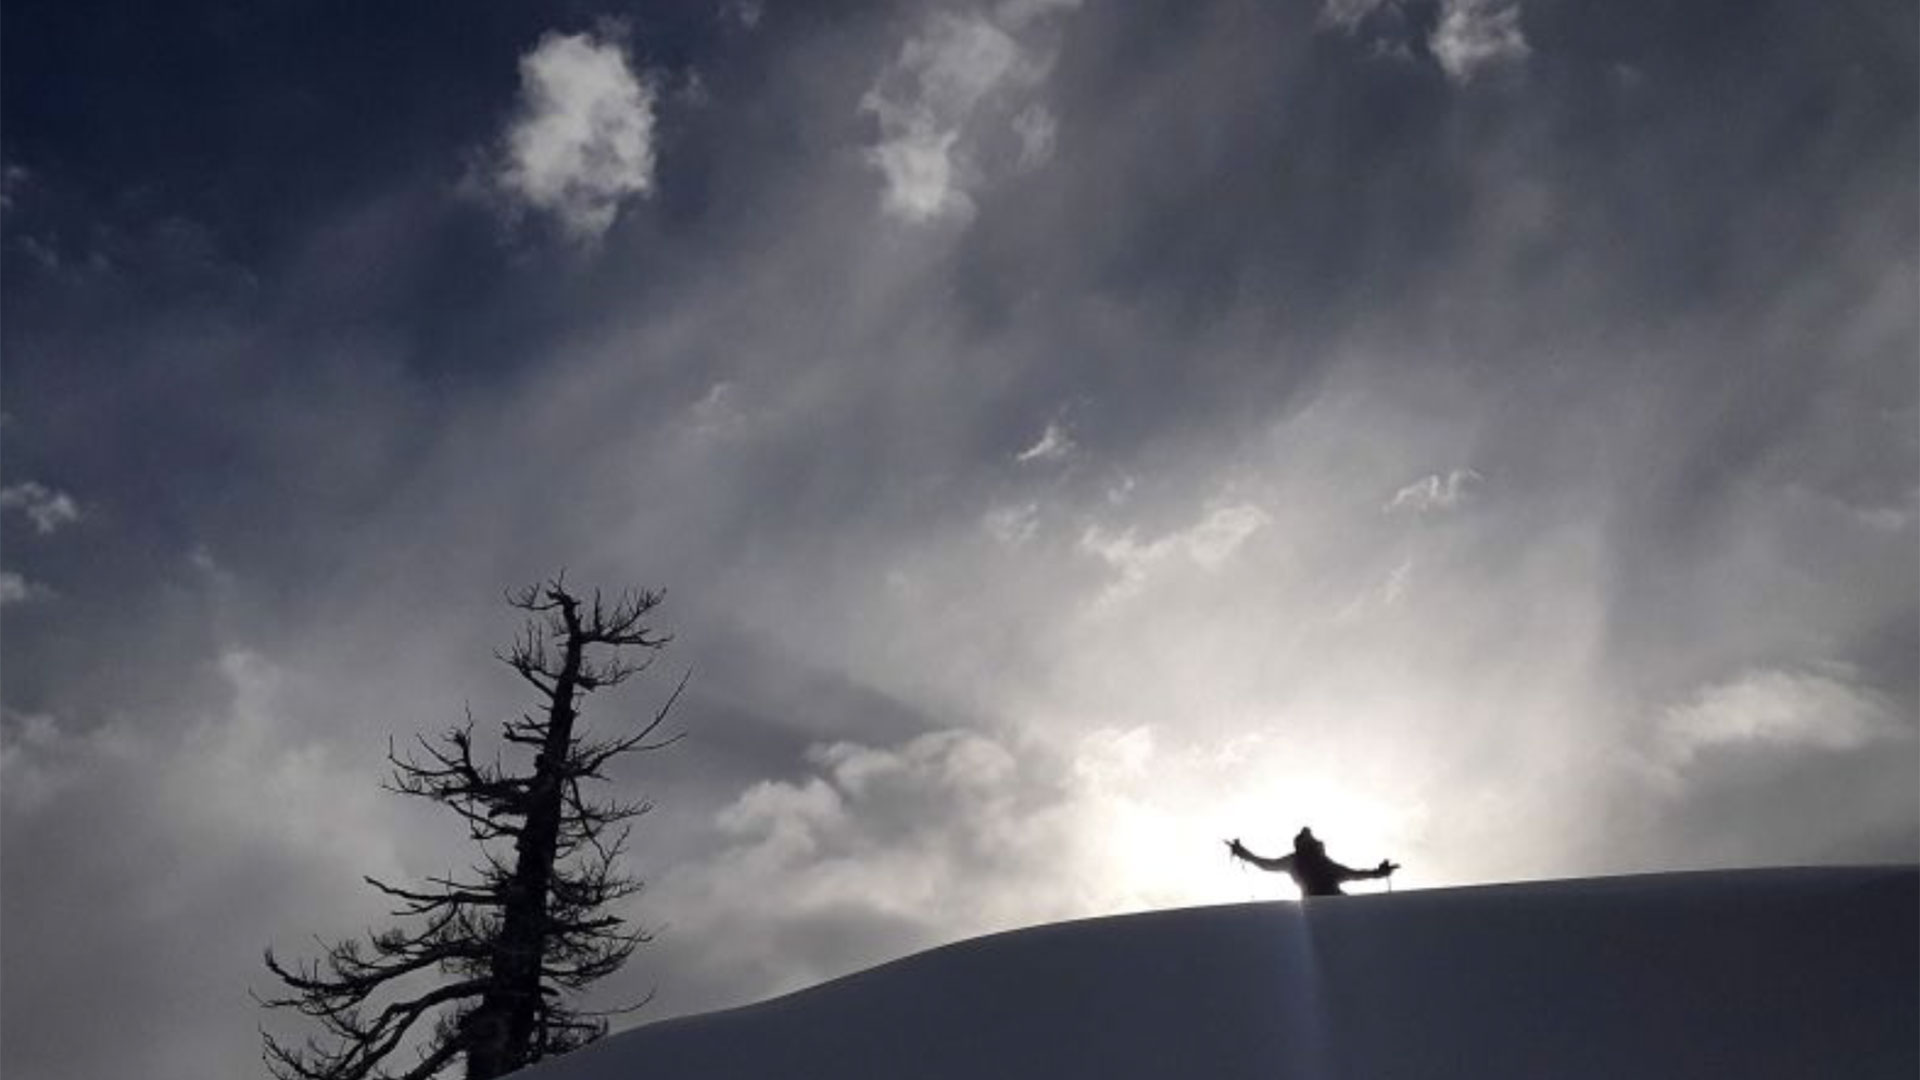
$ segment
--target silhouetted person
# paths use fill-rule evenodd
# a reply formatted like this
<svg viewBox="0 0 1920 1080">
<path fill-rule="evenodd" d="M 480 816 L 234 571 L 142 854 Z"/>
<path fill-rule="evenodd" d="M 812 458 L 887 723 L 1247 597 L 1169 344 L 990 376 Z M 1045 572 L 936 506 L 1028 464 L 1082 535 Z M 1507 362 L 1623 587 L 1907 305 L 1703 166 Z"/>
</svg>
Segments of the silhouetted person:
<svg viewBox="0 0 1920 1080">
<path fill-rule="evenodd" d="M 1227 842 L 1231 855 L 1264 870 L 1288 873 L 1306 897 L 1342 895 L 1341 884 L 1350 881 L 1387 878 L 1400 866 L 1385 859 L 1372 870 L 1356 870 L 1336 862 L 1326 855 L 1324 844 L 1312 834 L 1310 828 L 1303 827 L 1295 837 L 1293 854 L 1274 858 L 1266 858 L 1254 854 L 1236 839 Z"/>
</svg>

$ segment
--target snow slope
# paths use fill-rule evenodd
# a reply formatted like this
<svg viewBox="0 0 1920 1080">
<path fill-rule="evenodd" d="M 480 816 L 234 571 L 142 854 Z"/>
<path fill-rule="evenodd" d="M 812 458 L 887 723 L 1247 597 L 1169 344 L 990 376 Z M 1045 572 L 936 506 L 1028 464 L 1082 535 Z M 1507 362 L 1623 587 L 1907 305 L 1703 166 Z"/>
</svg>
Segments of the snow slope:
<svg viewBox="0 0 1920 1080">
<path fill-rule="evenodd" d="M 1920 867 L 1705 872 L 1498 886 L 1176 910 L 1052 925 L 961 942 L 758 1005 L 646 1025 L 521 1074 L 531 1080 L 719 1080 L 726 1078 L 870 1077 L 1005 1080 L 1074 1077 L 1423 1078 L 1838 1077 L 1910 1080 L 1920 1075 Z"/>
</svg>

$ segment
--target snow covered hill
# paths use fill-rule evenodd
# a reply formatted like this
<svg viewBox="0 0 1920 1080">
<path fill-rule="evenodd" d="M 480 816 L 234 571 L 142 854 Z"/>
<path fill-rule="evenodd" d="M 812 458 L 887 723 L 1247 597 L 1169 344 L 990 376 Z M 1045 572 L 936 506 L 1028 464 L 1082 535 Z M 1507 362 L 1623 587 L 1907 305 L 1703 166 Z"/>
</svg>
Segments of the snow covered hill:
<svg viewBox="0 0 1920 1080">
<path fill-rule="evenodd" d="M 1920 1073 L 1920 867 L 1695 872 L 1176 910 L 1052 925 L 961 942 L 758 1005 L 647 1025 L 522 1074 L 530 1080 L 661 1080 L 860 1077 L 989 1080 L 1088 1078 L 1464 1078 L 1837 1077 L 1911 1080 Z"/>
</svg>

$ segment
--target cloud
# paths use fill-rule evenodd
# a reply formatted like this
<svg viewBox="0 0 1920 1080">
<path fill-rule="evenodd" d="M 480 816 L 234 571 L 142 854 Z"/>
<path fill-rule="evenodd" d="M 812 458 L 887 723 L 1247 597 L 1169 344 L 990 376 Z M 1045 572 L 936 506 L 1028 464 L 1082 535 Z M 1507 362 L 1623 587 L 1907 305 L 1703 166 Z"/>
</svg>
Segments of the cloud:
<svg viewBox="0 0 1920 1080">
<path fill-rule="evenodd" d="M 672 868 L 652 891 L 656 908 L 676 929 L 661 940 L 683 980 L 671 1005 L 675 1010 L 727 997 L 741 981 L 786 990 L 842 974 L 900 953 L 995 930 L 1047 921 L 1064 911 L 1107 914 L 1223 898 L 1247 883 L 1219 865 L 1216 832 L 1192 829 L 1194 813 L 1254 839 L 1290 833 L 1300 812 L 1316 807 L 1343 852 L 1406 840 L 1360 797 L 1313 776 L 1310 750 L 1295 744 L 1281 773 L 1249 767 L 1281 752 L 1268 735 L 1198 743 L 1177 734 L 1164 740 L 1151 725 L 1103 726 L 1061 732 L 1052 742 L 976 728 L 940 729 L 891 742 L 819 742 L 806 749 L 804 770 L 790 778 L 753 783 L 714 815 L 718 843 Z M 1277 814 L 1287 833 L 1265 823 Z"/>
<path fill-rule="evenodd" d="M 1256 506 L 1245 503 L 1214 509 L 1198 524 L 1176 539 L 1194 561 L 1204 568 L 1212 569 L 1221 565 L 1250 537 L 1272 519 Z"/>
<path fill-rule="evenodd" d="M 1706 754 L 1743 747 L 1783 752 L 1806 750 L 1833 753 L 1856 751 L 1884 741 L 1910 741 L 1914 734 L 1911 723 L 1902 721 L 1893 702 L 1859 685 L 1848 669 L 1800 670 L 1758 668 L 1700 690 L 1690 702 L 1668 709 L 1659 728 L 1664 761 L 1680 769 Z"/>
<path fill-rule="evenodd" d="M 1441 15 L 1429 39 L 1429 48 L 1446 73 L 1457 82 L 1468 83 L 1484 71 L 1523 62 L 1532 53 L 1521 27 L 1521 7 L 1517 0 L 1444 0 Z"/>
<path fill-rule="evenodd" d="M 1193 900 L 1218 884 L 1215 838 L 1183 835 L 1173 812 L 1181 800 L 1160 790 L 1206 788 L 1213 797 L 1237 767 L 1232 746 L 1195 751 L 1183 741 L 1164 746 L 1149 727 L 1106 727 L 1063 733 L 1056 746 L 1015 733 L 970 727 L 942 728 L 895 740 L 817 742 L 807 748 L 797 775 L 750 784 L 713 815 L 713 844 L 667 871 L 650 890 L 654 909 L 675 928 L 660 943 L 682 978 L 670 1006 L 676 1010 L 732 999 L 742 982 L 777 992 L 836 976 L 912 950 L 1075 912 L 1113 913 Z"/>
<path fill-rule="evenodd" d="M 862 109 L 873 114 L 880 124 L 881 140 L 869 152 L 869 161 L 882 172 L 886 182 L 882 205 L 890 214 L 916 223 L 944 216 L 970 217 L 974 205 L 965 191 L 967 162 L 955 160 L 954 150 L 980 99 L 1015 72 L 1022 56 L 1015 40 L 983 17 L 941 13 L 931 17 L 921 35 L 907 41 L 893 67 L 862 101 Z M 899 87 L 891 92 L 881 88 L 890 83 Z"/>
<path fill-rule="evenodd" d="M 960 134 L 956 131 L 940 131 L 917 119 L 903 124 L 885 124 L 890 130 L 883 142 L 870 151 L 870 160 L 886 175 L 885 208 L 890 214 L 912 222 L 925 222 L 941 216 L 968 217 L 972 212 L 972 201 L 960 190 L 950 152 Z"/>
<path fill-rule="evenodd" d="M 1000 0 L 994 7 L 994 18 L 1004 25 L 1016 30 L 1021 29 L 1036 21 L 1057 13 L 1075 10 L 1081 6 L 1082 0 Z"/>
<path fill-rule="evenodd" d="M 720 846 L 675 868 L 657 883 L 656 903 L 698 957 L 697 979 L 718 986 L 738 979 L 773 980 L 775 989 L 792 989 L 886 958 L 889 952 L 1017 924 L 1062 905 L 1058 893 L 1009 887 L 1022 868 L 1049 856 L 1066 859 L 1059 807 L 1063 798 L 1056 763 L 980 732 L 948 728 L 887 745 L 850 742 L 817 743 L 806 750 L 806 776 L 754 783 L 714 815 Z M 843 928 L 848 919 L 859 919 L 865 933 L 847 937 Z"/>
<path fill-rule="evenodd" d="M 1406 511 L 1420 514 L 1453 510 L 1469 498 L 1474 487 L 1483 477 L 1475 470 L 1468 468 L 1450 469 L 1445 475 L 1430 474 L 1397 490 L 1384 508 L 1388 512 Z"/>
<path fill-rule="evenodd" d="M 493 183 L 513 201 L 556 218 L 569 235 L 580 241 L 597 241 L 609 231 L 625 202 L 653 191 L 655 164 L 655 91 L 634 73 L 620 43 L 586 34 L 565 35 L 549 32 L 520 60 L 521 92 L 518 115 L 504 137 L 504 155 Z"/>
<path fill-rule="evenodd" d="M 1021 169 L 1036 168 L 1043 164 L 1052 156 L 1058 129 L 1057 119 L 1045 106 L 1037 103 L 1028 106 L 1015 114 L 1011 122 L 1013 130 L 1020 140 L 1020 152 L 1017 164 Z"/>
<path fill-rule="evenodd" d="M 1072 5 L 1027 3 L 1003 5 L 995 14 L 935 12 L 905 44 L 862 99 L 860 109 L 877 120 L 880 138 L 867 152 L 867 159 L 883 176 L 882 208 L 887 214 L 914 224 L 948 218 L 965 222 L 976 211 L 972 191 L 987 178 L 981 142 L 993 130 L 1009 130 L 1019 142 L 1015 168 L 1035 168 L 1051 155 L 1058 124 L 1043 104 L 1027 100 L 1044 81 L 1052 61 L 1051 50 L 1026 34 L 1048 15 Z"/>
<path fill-rule="evenodd" d="M 1426 39 L 1426 51 L 1455 83 L 1467 84 L 1483 72 L 1524 62 L 1532 51 L 1523 33 L 1520 0 L 1437 0 L 1437 13 Z M 1418 29 L 1426 20 L 1419 14 L 1426 6 L 1403 0 L 1325 0 L 1318 17 L 1320 26 L 1367 40 L 1371 55 L 1402 60 L 1413 60 Z"/>
<path fill-rule="evenodd" d="M 1055 461 L 1065 458 L 1074 451 L 1076 444 L 1059 423 L 1050 421 L 1035 442 L 1015 455 L 1015 462 L 1024 463 L 1039 461 Z"/>
<path fill-rule="evenodd" d="M 694 430 L 700 434 L 712 438 L 726 438 L 741 434 L 746 430 L 747 418 L 739 403 L 739 389 L 731 380 L 721 380 L 714 383 L 703 396 L 689 410 Z"/>
<path fill-rule="evenodd" d="M 1920 739 L 1910 702 L 1871 686 L 1862 670 L 1848 664 L 1814 663 L 1803 665 L 1757 665 L 1706 685 L 1659 714 L 1643 760 L 1646 800 L 1625 814 L 1660 832 L 1681 866 L 1732 865 L 1802 861 L 1818 863 L 1911 860 L 1916 781 L 1913 764 Z"/>
<path fill-rule="evenodd" d="M 25 515 L 33 524 L 37 532 L 43 535 L 52 534 L 64 526 L 81 520 L 81 513 L 75 500 L 66 493 L 51 489 L 35 481 L 26 481 L 0 489 L 0 510 L 15 510 Z"/>
<path fill-rule="evenodd" d="M 994 507 L 983 515 L 982 526 L 995 540 L 1008 547 L 1018 547 L 1032 538 L 1039 528 L 1039 505 L 1035 501 L 1015 505 Z"/>
<path fill-rule="evenodd" d="M 1394 565 L 1383 578 L 1363 589 L 1339 611 L 1340 621 L 1351 621 L 1395 606 L 1403 599 L 1413 581 L 1416 562 L 1412 556 L 1406 556 Z"/>
<path fill-rule="evenodd" d="M 1119 576 L 1099 597 L 1100 604 L 1120 600 L 1141 590 L 1160 569 L 1182 563 L 1209 571 L 1219 569 L 1249 538 L 1272 519 L 1267 513 L 1255 505 L 1245 502 L 1215 507 L 1190 526 L 1146 542 L 1139 541 L 1134 527 L 1113 532 L 1096 524 L 1088 527 L 1080 537 L 1079 548 L 1116 570 Z"/>
<path fill-rule="evenodd" d="M 229 698 L 179 730 L 167 730 L 148 715 L 88 729 L 65 716 L 8 713 L 0 727 L 0 808 L 8 854 L 0 902 L 9 925 L 38 927 L 35 935 L 8 935 L 8 963 L 36 972 L 34 996 L 12 996 L 7 1003 L 9 1074 L 75 1076 L 68 1066 L 78 1055 L 98 1075 L 215 1076 L 259 1057 L 253 1023 L 217 1024 L 176 1039 L 206 1016 L 232 1015 L 249 985 L 266 990 L 260 947 L 276 940 L 292 952 L 311 948 L 309 933 L 350 934 L 381 918 L 383 905 L 358 884 L 360 874 L 406 876 L 399 853 L 401 826 L 368 761 L 338 756 L 323 742 L 327 718 L 296 717 L 285 670 L 246 649 L 230 648 L 217 660 L 217 677 Z M 115 1036 L 78 1051 L 62 1033 L 74 1011 L 105 1010 L 118 1017 Z M 65 821 L 88 821 L 88 843 L 75 848 L 53 825 Z M 28 888 L 28 880 L 56 864 L 61 890 Z"/>
<path fill-rule="evenodd" d="M 13 210 L 22 192 L 30 186 L 34 175 L 25 167 L 11 162 L 0 166 L 0 214 Z"/>
<path fill-rule="evenodd" d="M 697 183 L 679 200 L 613 199 L 613 223 L 645 206 L 647 244 L 606 243 L 598 258 L 488 244 L 430 181 L 475 133 L 504 134 L 498 82 L 535 37 L 482 19 L 428 65 L 366 63 L 352 50 L 308 50 L 255 110 L 209 112 L 163 77 L 136 87 L 150 138 L 113 141 L 125 123 L 41 127 L 63 175 L 40 174 L 13 212 L 40 216 L 84 186 L 159 216 L 185 191 L 213 237 L 249 237 L 253 293 L 116 269 L 57 283 L 30 271 L 8 279 L 7 463 L 83 494 L 84 524 L 9 551 L 25 579 L 57 582 L 61 603 L 7 610 L 5 672 L 9 720 L 2 921 L 68 936 L 7 942 L 7 975 L 37 992 L 7 998 L 7 1076 L 239 1076 L 259 1059 L 244 998 L 262 943 L 358 929 L 364 871 L 437 872 L 472 854 L 376 793 L 385 736 L 518 708 L 487 656 L 505 638 L 496 591 L 566 564 L 583 583 L 668 585 L 676 657 L 696 665 L 684 747 L 638 764 L 616 793 L 657 803 L 636 837 L 637 921 L 663 931 L 601 1003 L 660 988 L 662 1012 L 739 1003 L 996 924 L 1285 893 L 1224 866 L 1217 838 L 1315 823 L 1344 858 L 1397 857 L 1429 885 L 1757 860 L 1912 859 L 1915 770 L 1880 721 L 1915 716 L 1914 383 L 1912 100 L 1852 91 L 1900 81 L 1902 60 L 1822 5 L 1743 6 L 1738 50 L 1676 33 L 1674 5 L 1564 5 L 1529 44 L 1562 73 L 1517 95 L 1449 94 L 1442 69 L 1381 63 L 1298 12 L 1236 2 L 1182 5 L 1178 33 L 1146 6 L 936 5 L 1007 38 L 1017 56 L 986 83 L 941 75 L 939 19 L 882 5 L 826 20 L 771 6 L 753 35 L 697 18 L 661 54 L 704 77 L 710 100 L 673 121 Z M 325 117 L 340 140 L 321 184 L 276 156 L 169 157 L 183 125 L 236 122 L 219 146 L 272 147 L 286 116 Z M 878 227 L 888 174 L 861 155 L 921 124 L 938 149 L 920 205 L 939 232 Z M 1438 0 L 1364 18 L 1427 64 Z M 1808 100 L 1835 105 L 1804 154 L 1780 155 L 1778 118 Z M 311 89 L 337 77 L 408 108 L 370 111 Z M 1080 450 L 1018 464 L 1048 417 Z M 79 65 L 72 85 L 116 88 L 111 66 Z M 1647 73 L 1628 96 L 1605 73 L 1618 60 Z M 1679 794 L 1648 781 L 1648 758 L 1671 762 Z M 562 221 L 487 179 L 498 204 Z M 1759 723 L 1741 694 L 1788 702 Z M 32 143 L 26 100 L 8 130 Z M 1607 56 L 1547 54 L 1597 40 Z"/>
<path fill-rule="evenodd" d="M 1370 14 L 1390 0 L 1326 0 L 1320 11 L 1319 20 L 1322 25 L 1352 31 Z"/>
<path fill-rule="evenodd" d="M 16 572 L 0 570 L 0 607 L 12 605 L 45 598 L 52 595 L 52 591 L 45 586 L 28 580 Z"/>
<path fill-rule="evenodd" d="M 750 30 L 756 29 L 764 16 L 764 0 L 725 0 L 721 8 L 723 17 L 732 20 L 745 29 Z"/>
</svg>

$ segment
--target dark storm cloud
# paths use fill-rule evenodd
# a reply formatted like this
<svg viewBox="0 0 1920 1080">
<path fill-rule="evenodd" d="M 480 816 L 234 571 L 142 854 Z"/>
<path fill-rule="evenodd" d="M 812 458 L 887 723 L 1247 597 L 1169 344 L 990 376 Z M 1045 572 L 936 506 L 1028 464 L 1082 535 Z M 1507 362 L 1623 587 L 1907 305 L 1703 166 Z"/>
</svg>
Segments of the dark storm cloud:
<svg viewBox="0 0 1920 1080">
<path fill-rule="evenodd" d="M 566 566 L 581 584 L 666 584 L 671 673 L 693 666 L 685 745 L 633 764 L 622 785 L 659 806 L 641 828 L 637 919 L 666 931 L 604 995 L 610 1005 L 658 985 L 669 1011 L 740 1001 L 973 931 L 1118 908 L 1222 898 L 1215 835 L 1310 815 L 1340 844 L 1387 847 L 1430 883 L 1647 867 L 1913 857 L 1917 493 L 1913 14 L 1900 6 L 1224 2 L 1161 12 L 1043 2 L 847 8 L 476 9 L 455 23 L 295 8 L 155 17 L 61 5 L 10 7 L 6 41 L 5 404 L 5 570 L 44 592 L 5 607 L 6 1072 L 31 1077 L 237 1075 L 253 1067 L 257 947 L 352 931 L 377 914 L 356 876 L 443 871 L 445 828 L 374 790 L 385 737 L 522 707 L 489 653 L 513 631 L 497 591 Z M 568 235 L 564 208 L 499 181 L 529 93 L 520 62 L 558 39 L 623 109 L 647 102 L 652 176 L 589 189 L 590 244 Z M 48 531 L 25 512 L 59 493 L 78 513 Z M 656 703 L 654 683 L 593 714 L 610 722 Z M 636 163 L 638 123 L 612 129 Z"/>
</svg>

